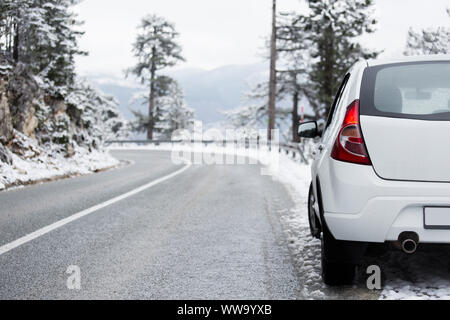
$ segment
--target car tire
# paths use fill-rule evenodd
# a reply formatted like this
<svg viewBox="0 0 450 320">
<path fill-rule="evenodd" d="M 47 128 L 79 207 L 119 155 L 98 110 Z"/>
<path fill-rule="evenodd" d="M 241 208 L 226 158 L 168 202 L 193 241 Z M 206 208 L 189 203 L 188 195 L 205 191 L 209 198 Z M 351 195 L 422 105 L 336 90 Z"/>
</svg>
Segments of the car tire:
<svg viewBox="0 0 450 320">
<path fill-rule="evenodd" d="M 323 282 L 330 286 L 334 286 L 347 285 L 352 283 L 356 273 L 356 267 L 364 256 L 368 246 L 368 243 L 342 240 L 336 240 L 329 229 L 325 219 L 320 182 L 317 180 L 317 197 L 320 213 L 321 240 L 322 244 L 321 249 L 322 274 Z"/>
<path fill-rule="evenodd" d="M 320 221 L 314 209 L 314 205 L 317 201 L 314 194 L 313 189 L 313 185 L 312 182 L 309 189 L 308 202 L 308 217 L 310 230 L 312 237 L 319 239 L 320 239 L 321 233 L 321 228 Z"/>
</svg>

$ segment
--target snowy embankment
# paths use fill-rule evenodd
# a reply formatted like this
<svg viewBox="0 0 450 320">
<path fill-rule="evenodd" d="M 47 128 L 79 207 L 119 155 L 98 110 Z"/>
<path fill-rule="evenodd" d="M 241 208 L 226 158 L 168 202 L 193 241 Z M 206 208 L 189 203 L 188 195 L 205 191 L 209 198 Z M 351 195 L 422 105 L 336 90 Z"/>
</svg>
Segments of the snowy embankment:
<svg viewBox="0 0 450 320">
<path fill-rule="evenodd" d="M 449 254 L 445 249 L 439 248 L 435 251 L 428 251 L 418 252 L 412 256 L 406 255 L 398 250 L 367 258 L 363 265 L 378 264 L 383 272 L 383 289 L 379 291 L 371 291 L 366 288 L 367 273 L 362 268 L 358 273 L 356 283 L 352 286 L 338 289 L 326 287 L 322 282 L 321 278 L 320 255 L 320 241 L 310 237 L 307 210 L 307 198 L 311 179 L 309 166 L 303 165 L 297 160 L 275 151 L 271 153 L 264 149 L 259 151 L 244 149 L 224 148 L 216 146 L 200 147 L 179 146 L 174 148 L 169 144 L 158 146 L 131 146 L 113 147 L 118 149 L 166 150 L 189 150 L 197 152 L 224 154 L 232 154 L 257 158 L 264 164 L 266 169 L 265 173 L 284 185 L 292 198 L 294 206 L 279 212 L 299 276 L 304 285 L 303 296 L 307 299 L 450 299 Z"/>
<path fill-rule="evenodd" d="M 86 148 L 75 146 L 73 156 L 66 157 L 59 153 L 44 149 L 38 146 L 34 140 L 27 139 L 23 141 L 26 144 L 23 155 L 10 154 L 11 163 L 0 162 L 0 190 L 15 187 L 63 178 L 87 174 L 108 169 L 119 165 L 120 162 L 114 158 L 106 151 L 93 150 L 90 153 Z"/>
</svg>

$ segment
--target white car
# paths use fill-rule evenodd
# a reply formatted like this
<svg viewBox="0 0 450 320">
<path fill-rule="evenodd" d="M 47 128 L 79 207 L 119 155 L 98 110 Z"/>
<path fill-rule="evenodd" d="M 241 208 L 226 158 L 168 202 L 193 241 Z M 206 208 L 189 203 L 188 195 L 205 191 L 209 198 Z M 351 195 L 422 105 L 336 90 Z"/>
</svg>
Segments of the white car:
<svg viewBox="0 0 450 320">
<path fill-rule="evenodd" d="M 355 64 L 344 77 L 323 130 L 319 130 L 317 122 L 307 122 L 300 125 L 299 136 L 306 138 L 321 137 L 312 166 L 312 180 L 309 198 L 309 217 L 312 236 L 322 239 L 322 280 L 329 285 L 338 285 L 352 282 L 356 267 L 370 243 L 397 242 L 404 252 L 412 254 L 420 243 L 450 243 L 450 54 L 419 57 L 410 57 L 399 60 L 383 60 L 361 61 Z"/>
</svg>

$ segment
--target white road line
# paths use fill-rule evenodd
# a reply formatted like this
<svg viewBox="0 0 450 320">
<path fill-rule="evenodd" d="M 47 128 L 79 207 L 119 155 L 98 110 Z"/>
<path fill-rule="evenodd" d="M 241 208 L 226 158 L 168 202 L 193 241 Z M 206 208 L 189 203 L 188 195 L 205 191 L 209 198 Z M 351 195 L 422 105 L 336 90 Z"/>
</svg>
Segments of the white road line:
<svg viewBox="0 0 450 320">
<path fill-rule="evenodd" d="M 157 179 L 151 182 L 126 193 L 84 210 L 40 229 L 7 244 L 0 247 L 0 255 L 1 255 L 18 247 L 37 238 L 50 232 L 67 224 L 90 214 L 94 212 L 118 202 L 134 195 L 152 187 L 158 184 L 168 180 L 180 174 L 186 170 L 193 164 L 187 163 L 184 167 L 170 174 L 163 177 Z"/>
</svg>

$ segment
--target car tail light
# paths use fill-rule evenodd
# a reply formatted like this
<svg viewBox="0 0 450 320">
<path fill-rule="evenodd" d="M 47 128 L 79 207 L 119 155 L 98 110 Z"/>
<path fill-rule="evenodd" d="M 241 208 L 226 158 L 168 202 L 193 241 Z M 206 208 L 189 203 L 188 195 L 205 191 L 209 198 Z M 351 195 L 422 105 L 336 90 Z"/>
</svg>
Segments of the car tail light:
<svg viewBox="0 0 450 320">
<path fill-rule="evenodd" d="M 348 106 L 345 117 L 338 136 L 336 140 L 331 153 L 331 157 L 336 160 L 365 165 L 371 165 L 371 163 L 360 128 L 359 117 L 359 100 L 355 100 Z"/>
</svg>

